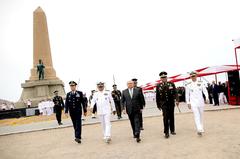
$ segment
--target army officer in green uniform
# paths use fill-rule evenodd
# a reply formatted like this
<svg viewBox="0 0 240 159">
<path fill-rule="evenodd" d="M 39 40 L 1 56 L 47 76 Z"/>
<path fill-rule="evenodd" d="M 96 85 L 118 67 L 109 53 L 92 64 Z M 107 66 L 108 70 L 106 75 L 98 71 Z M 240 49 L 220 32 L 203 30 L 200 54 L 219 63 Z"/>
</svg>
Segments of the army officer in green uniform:
<svg viewBox="0 0 240 159">
<path fill-rule="evenodd" d="M 156 88 L 156 103 L 159 110 L 162 110 L 163 114 L 164 131 L 165 137 L 165 138 L 169 138 L 169 128 L 172 135 L 176 135 L 174 121 L 174 113 L 175 101 L 178 107 L 179 103 L 179 101 L 177 91 L 174 83 L 170 82 L 167 81 L 167 72 L 164 71 L 159 74 L 159 75 L 161 79 L 161 83 L 158 84 Z"/>
<path fill-rule="evenodd" d="M 55 95 L 53 99 L 54 105 L 54 110 L 56 114 L 56 118 L 58 122 L 59 125 L 62 125 L 61 119 L 62 113 L 63 108 L 64 110 L 64 104 L 63 99 L 62 97 L 58 95 L 58 91 L 57 90 L 55 91 L 54 92 Z"/>
</svg>

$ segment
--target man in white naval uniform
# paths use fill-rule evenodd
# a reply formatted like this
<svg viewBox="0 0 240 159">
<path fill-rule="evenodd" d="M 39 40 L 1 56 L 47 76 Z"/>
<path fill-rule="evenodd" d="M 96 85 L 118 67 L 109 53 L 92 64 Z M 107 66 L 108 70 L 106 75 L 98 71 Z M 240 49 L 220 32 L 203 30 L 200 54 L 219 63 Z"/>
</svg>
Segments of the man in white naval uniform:
<svg viewBox="0 0 240 159">
<path fill-rule="evenodd" d="M 190 75 L 190 77 L 192 81 L 187 84 L 186 87 L 186 101 L 189 109 L 192 109 L 194 115 L 195 123 L 197 129 L 197 133 L 200 137 L 204 131 L 203 126 L 203 119 L 204 105 L 204 101 L 203 94 L 205 95 L 206 99 L 206 101 L 209 101 L 208 97 L 208 93 L 206 88 L 202 82 L 201 81 L 197 81 L 197 73 L 195 72 L 191 72 Z"/>
<path fill-rule="evenodd" d="M 90 108 L 92 109 L 96 103 L 97 109 L 97 113 L 101 122 L 105 142 L 108 143 L 111 141 L 111 127 L 110 118 L 112 111 L 115 116 L 116 110 L 115 105 L 110 91 L 108 91 L 104 90 L 104 84 L 103 82 L 99 82 L 97 85 L 98 91 L 95 92 L 91 101 L 91 106 Z"/>
</svg>

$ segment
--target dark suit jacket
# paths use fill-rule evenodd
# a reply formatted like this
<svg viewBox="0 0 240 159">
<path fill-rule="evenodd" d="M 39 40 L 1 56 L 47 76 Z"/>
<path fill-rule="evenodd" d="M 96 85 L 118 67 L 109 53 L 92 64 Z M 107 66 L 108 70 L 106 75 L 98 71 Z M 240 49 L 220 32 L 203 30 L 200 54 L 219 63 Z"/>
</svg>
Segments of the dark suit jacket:
<svg viewBox="0 0 240 159">
<path fill-rule="evenodd" d="M 213 95 L 217 95 L 219 92 L 219 87 L 216 83 L 215 85 L 212 85 L 212 87 Z"/>
<path fill-rule="evenodd" d="M 143 106 L 141 107 L 144 108 L 146 103 L 145 104 L 145 100 L 142 89 L 141 87 L 135 87 L 138 88 L 141 94 L 142 102 Z"/>
<path fill-rule="evenodd" d="M 130 96 L 129 89 L 125 89 L 122 93 L 122 97 L 121 100 L 124 110 L 126 107 L 127 114 L 130 115 L 132 113 L 140 113 L 140 109 L 143 109 L 143 105 L 145 105 L 145 101 L 142 95 L 142 92 L 137 88 L 133 88 L 133 97 L 131 98 Z"/>
</svg>

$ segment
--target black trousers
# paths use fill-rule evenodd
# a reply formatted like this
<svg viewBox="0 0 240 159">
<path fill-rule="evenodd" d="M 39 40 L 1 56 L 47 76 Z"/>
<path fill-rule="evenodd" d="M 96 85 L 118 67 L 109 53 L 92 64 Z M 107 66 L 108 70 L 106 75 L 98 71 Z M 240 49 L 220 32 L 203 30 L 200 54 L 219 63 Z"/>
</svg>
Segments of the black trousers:
<svg viewBox="0 0 240 159">
<path fill-rule="evenodd" d="M 75 134 L 75 138 L 81 139 L 82 127 L 82 114 L 78 112 L 73 112 L 71 113 L 70 111 L 70 115 L 73 125 Z"/>
<path fill-rule="evenodd" d="M 171 132 L 175 132 L 175 128 L 174 117 L 174 106 L 171 106 L 167 105 L 169 106 L 165 106 L 162 108 L 163 114 L 163 118 L 164 128 L 164 132 L 165 134 L 169 134 L 169 128 Z"/>
<path fill-rule="evenodd" d="M 140 128 L 143 128 L 143 119 L 142 112 L 140 112 L 139 116 L 140 124 Z"/>
<path fill-rule="evenodd" d="M 97 112 L 97 108 L 96 103 L 93 108 L 93 112 L 91 113 L 95 114 Z"/>
<path fill-rule="evenodd" d="M 119 118 L 120 116 L 121 118 L 122 110 L 121 106 L 120 101 L 114 101 L 116 109 L 117 115 Z"/>
<path fill-rule="evenodd" d="M 209 96 L 209 100 L 210 104 L 213 104 L 212 96 L 210 94 Z"/>
<path fill-rule="evenodd" d="M 132 113 L 128 115 L 132 129 L 133 133 L 134 136 L 138 138 L 140 137 L 140 119 L 139 121 L 140 117 L 140 112 L 132 112 Z"/>
<path fill-rule="evenodd" d="M 219 95 L 217 94 L 213 94 L 214 101 L 214 105 L 219 105 Z"/>
<path fill-rule="evenodd" d="M 56 107 L 55 110 L 56 116 L 56 120 L 57 118 L 58 123 L 61 123 L 62 109 L 63 108 L 60 108 Z"/>
</svg>

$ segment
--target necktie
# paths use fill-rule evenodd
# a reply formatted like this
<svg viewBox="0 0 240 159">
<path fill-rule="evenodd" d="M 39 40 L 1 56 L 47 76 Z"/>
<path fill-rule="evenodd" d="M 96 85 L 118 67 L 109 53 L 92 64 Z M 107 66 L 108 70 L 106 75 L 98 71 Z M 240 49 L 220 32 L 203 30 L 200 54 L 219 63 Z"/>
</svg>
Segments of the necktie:
<svg viewBox="0 0 240 159">
<path fill-rule="evenodd" d="M 133 93 L 133 89 L 131 87 L 130 91 L 130 95 L 132 99 Z"/>
</svg>

